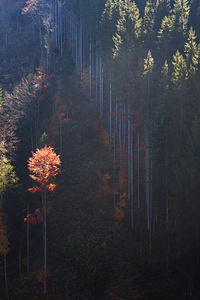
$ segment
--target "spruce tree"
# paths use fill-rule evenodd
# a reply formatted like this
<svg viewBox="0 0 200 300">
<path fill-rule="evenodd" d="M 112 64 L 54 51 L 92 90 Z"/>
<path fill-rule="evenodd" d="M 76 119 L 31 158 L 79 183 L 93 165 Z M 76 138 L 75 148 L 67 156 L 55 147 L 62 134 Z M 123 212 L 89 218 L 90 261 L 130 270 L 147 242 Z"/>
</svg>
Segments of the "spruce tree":
<svg viewBox="0 0 200 300">
<path fill-rule="evenodd" d="M 175 110 L 179 109 L 179 113 L 177 112 L 179 116 L 179 125 L 181 136 L 182 134 L 183 129 L 184 109 L 184 103 L 186 95 L 186 82 L 188 78 L 188 72 L 186 62 L 183 56 L 183 54 L 182 56 L 178 50 L 177 50 L 173 57 L 172 66 L 173 66 L 172 77 L 172 81 L 174 85 L 175 89 L 175 91 L 174 89 L 175 95 L 174 100 L 177 101 L 178 99 L 178 103 L 174 103 L 174 106 Z"/>
<path fill-rule="evenodd" d="M 188 37 L 187 41 L 184 46 L 185 48 L 185 53 L 187 66 L 190 73 L 191 74 L 193 74 L 195 71 L 195 67 L 193 62 L 193 58 L 197 51 L 196 34 L 192 27 L 191 27 L 188 33 Z"/>
<path fill-rule="evenodd" d="M 175 18 L 175 29 L 173 37 L 174 37 L 174 42 L 176 46 L 176 48 L 180 50 L 181 51 L 183 50 L 183 46 L 186 38 L 188 28 L 188 24 L 190 13 L 190 5 L 188 0 L 175 0 L 173 11 L 173 14 Z"/>
<path fill-rule="evenodd" d="M 172 32 L 174 28 L 174 17 L 172 16 L 165 16 L 162 21 L 160 31 L 159 29 L 158 36 L 158 40 L 159 58 L 161 59 L 161 63 L 164 61 L 169 60 L 171 57 L 173 49 L 172 40 Z"/>
<path fill-rule="evenodd" d="M 144 11 L 143 24 L 143 38 L 146 48 L 149 49 L 152 45 L 154 35 L 154 31 L 155 13 L 155 7 L 152 1 L 147 1 L 146 4 Z"/>
</svg>

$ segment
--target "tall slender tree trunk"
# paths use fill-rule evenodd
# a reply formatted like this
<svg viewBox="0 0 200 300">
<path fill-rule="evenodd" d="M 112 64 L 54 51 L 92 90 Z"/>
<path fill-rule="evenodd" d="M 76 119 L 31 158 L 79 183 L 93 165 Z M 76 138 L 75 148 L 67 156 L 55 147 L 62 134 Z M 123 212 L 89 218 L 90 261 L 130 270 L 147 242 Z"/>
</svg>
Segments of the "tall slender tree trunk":
<svg viewBox="0 0 200 300">
<path fill-rule="evenodd" d="M 46 216 L 47 212 L 46 197 L 46 189 L 45 187 L 43 192 L 44 206 L 44 293 L 48 292 L 47 291 L 47 223 Z"/>
<path fill-rule="evenodd" d="M 116 140 L 115 136 L 116 134 L 114 130 L 113 143 L 113 192 L 114 190 L 113 199 L 113 203 L 114 209 L 115 211 L 116 200 L 116 196 L 115 192 L 116 186 L 116 176 L 115 178 L 116 174 L 116 147 L 115 142 L 116 144 L 115 138 Z"/>
<path fill-rule="evenodd" d="M 104 89 L 104 81 L 103 83 L 104 73 L 102 63 L 102 58 L 100 58 L 100 118 L 104 117 L 103 116 L 103 103 L 104 95 L 103 97 Z"/>
<path fill-rule="evenodd" d="M 99 44 L 100 43 L 96 42 L 96 106 L 98 106 L 98 102 L 99 86 L 99 52 L 98 54 L 99 48 Z"/>
<path fill-rule="evenodd" d="M 28 218 L 27 220 L 27 275 L 29 272 L 30 259 L 30 255 L 29 251 L 30 253 L 29 249 L 30 251 L 29 246 L 29 242 L 30 228 L 30 224 Z M 29 213 L 29 200 L 28 198 L 27 207 L 27 216 Z"/>
<path fill-rule="evenodd" d="M 149 133 L 147 128 L 146 138 L 146 142 L 145 161 L 145 173 L 146 191 L 146 199 L 147 217 L 147 229 L 150 230 L 150 208 L 149 197 L 150 189 L 149 185 L 150 177 L 149 160 Z"/>
<path fill-rule="evenodd" d="M 112 87 L 111 78 L 110 76 L 110 80 L 109 93 L 109 126 L 110 142 L 110 146 L 111 148 L 112 134 Z"/>
<path fill-rule="evenodd" d="M 21 277 L 22 273 L 22 267 L 21 254 L 21 243 L 20 241 L 19 254 L 19 274 Z"/>
<path fill-rule="evenodd" d="M 41 61 L 43 58 L 43 44 L 42 29 L 41 18 L 39 15 L 39 33 L 40 41 L 41 55 Z"/>
<path fill-rule="evenodd" d="M 2 209 L 3 203 L 3 184 L 2 182 L 2 186 L 1 197 L 1 204 L 0 209 Z"/>
<path fill-rule="evenodd" d="M 8 289 L 7 274 L 7 264 L 6 255 L 5 242 L 4 244 L 4 271 L 5 285 L 5 291 L 6 299 L 8 300 L 9 298 Z"/>
<path fill-rule="evenodd" d="M 137 137 L 137 200 L 138 208 L 140 208 L 140 132 L 138 128 Z"/>
<path fill-rule="evenodd" d="M 53 133 L 52 131 L 53 139 L 53 145 L 55 148 L 55 100 L 53 97 L 52 115 L 52 127 Z"/>
<path fill-rule="evenodd" d="M 7 16 L 6 5 L 6 1 L 4 0 L 2 1 L 3 17 L 3 64 L 7 63 L 6 62 L 7 54 L 7 44 L 8 40 L 7 27 Z"/>
<path fill-rule="evenodd" d="M 80 38 L 79 46 L 80 50 L 79 49 L 80 64 L 80 73 L 82 78 L 83 66 L 83 30 L 82 21 L 80 21 L 80 28 L 79 32 Z"/>
<path fill-rule="evenodd" d="M 133 143 L 133 132 L 131 132 L 131 175 L 130 173 L 131 177 L 131 224 L 133 228 L 134 222 L 133 224 L 134 220 L 134 209 L 133 204 L 134 206 L 133 199 L 134 201 L 133 196 L 133 177 L 134 173 L 133 175 L 134 171 L 133 173 L 134 164 L 133 166 L 134 162 L 134 158 Z"/>
<path fill-rule="evenodd" d="M 90 85 L 90 99 L 92 96 L 92 47 L 91 38 L 90 36 L 89 51 L 89 71 Z"/>
<path fill-rule="evenodd" d="M 128 129 L 127 136 L 128 134 L 127 140 L 128 138 L 128 146 L 127 144 L 128 150 L 128 201 L 132 200 L 131 199 L 131 127 L 130 112 L 130 108 L 128 103 Z"/>
<path fill-rule="evenodd" d="M 78 41 L 79 43 L 78 38 L 78 25 L 76 22 L 75 31 L 75 55 L 76 67 L 78 70 Z"/>
<path fill-rule="evenodd" d="M 62 122 L 61 113 L 60 116 L 60 157 L 62 160 Z"/>
<path fill-rule="evenodd" d="M 20 4 L 20 0 L 18 0 L 17 5 L 17 11 L 18 9 L 17 16 L 17 34 L 19 30 L 19 16 Z"/>
</svg>

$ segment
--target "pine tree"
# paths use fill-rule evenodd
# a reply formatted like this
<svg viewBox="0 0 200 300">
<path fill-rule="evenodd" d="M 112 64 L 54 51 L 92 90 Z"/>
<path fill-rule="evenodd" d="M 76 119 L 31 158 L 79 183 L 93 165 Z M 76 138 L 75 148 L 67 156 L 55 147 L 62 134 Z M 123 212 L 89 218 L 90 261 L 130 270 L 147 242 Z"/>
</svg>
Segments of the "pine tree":
<svg viewBox="0 0 200 300">
<path fill-rule="evenodd" d="M 153 82 L 152 79 L 154 64 L 154 60 L 152 56 L 150 51 L 148 51 L 147 57 L 144 61 L 144 69 L 143 73 L 145 89 L 145 95 L 143 96 L 146 100 L 144 104 L 145 112 L 145 148 L 146 146 L 145 153 L 145 178 L 146 200 L 147 222 L 147 228 L 149 232 L 149 249 L 151 254 L 151 229 L 152 223 L 151 225 L 152 219 L 152 199 L 151 178 L 152 160 L 150 147 L 151 143 L 150 144 L 150 139 L 152 128 L 152 115 L 153 111 L 152 94 L 152 86 Z"/>
<path fill-rule="evenodd" d="M 170 59 L 173 50 L 172 43 L 172 32 L 174 29 L 174 17 L 172 16 L 165 16 L 162 21 L 160 31 L 159 29 L 158 36 L 158 43 L 159 53 L 160 59 L 164 61 Z M 162 61 L 161 62 L 162 64 Z"/>
<path fill-rule="evenodd" d="M 178 104 L 179 108 L 179 122 L 180 132 L 182 136 L 183 127 L 184 109 L 184 102 L 186 94 L 186 82 L 188 78 L 188 73 L 185 58 L 184 60 L 183 54 L 182 56 L 178 50 L 176 50 L 178 51 L 174 54 L 172 64 L 173 68 L 172 75 L 172 81 L 175 87 L 175 92 L 178 98 L 178 103 L 173 103 L 175 104 L 174 105 L 175 111 L 177 108 L 177 104 Z"/>
<path fill-rule="evenodd" d="M 141 35 L 141 30 L 142 20 L 140 17 L 139 10 L 137 7 L 135 2 L 130 2 L 129 0 L 125 0 L 121 9 L 117 25 L 117 30 L 114 36 L 113 35 L 114 47 L 114 57 L 117 57 L 120 53 L 126 50 L 127 52 L 131 51 L 139 45 L 139 39 Z"/>
<path fill-rule="evenodd" d="M 120 12 L 122 8 L 122 1 L 116 0 L 108 0 L 105 5 L 105 7 L 103 11 L 100 26 L 100 32 L 101 48 L 103 57 L 105 61 L 105 64 L 108 60 L 109 64 L 112 57 L 112 49 L 114 48 L 113 35 L 115 34 L 117 27 L 117 22 L 119 18 Z"/>
<path fill-rule="evenodd" d="M 169 182 L 170 184 L 169 171 L 170 166 L 169 159 L 169 130 L 170 110 L 169 101 L 170 97 L 169 76 L 169 69 L 168 65 L 166 61 L 161 71 L 161 77 L 159 89 L 159 98 L 155 106 L 154 123 L 154 129 L 152 133 L 151 145 L 152 149 L 152 158 L 153 162 L 152 175 L 153 202 L 154 210 L 154 222 L 156 222 L 157 229 L 160 225 L 160 222 L 165 222 L 165 228 L 164 233 L 162 230 L 162 235 L 166 238 L 165 242 L 160 244 L 160 248 L 162 246 L 166 254 L 166 278 L 169 279 L 169 273 L 170 237 L 170 215 Z"/>
<path fill-rule="evenodd" d="M 197 49 L 196 36 L 195 32 L 192 27 L 191 27 L 188 33 L 188 38 L 187 43 L 186 41 L 184 48 L 185 46 L 185 52 L 187 67 L 191 75 L 195 73 L 195 69 L 196 69 L 193 63 L 193 58 L 197 52 Z"/>
<path fill-rule="evenodd" d="M 114 87 L 113 87 L 116 91 L 121 90 L 122 94 L 125 90 L 125 87 L 128 81 L 129 73 L 131 71 L 135 68 L 137 68 L 138 59 L 141 54 L 141 50 L 140 46 L 141 42 L 142 26 L 142 20 L 140 17 L 139 11 L 134 1 L 132 2 L 125 0 L 122 4 L 117 25 L 117 29 L 115 34 L 113 37 L 114 46 L 113 53 L 114 60 L 113 71 L 113 77 Z"/>
<path fill-rule="evenodd" d="M 182 51 L 186 36 L 188 27 L 188 22 L 190 14 L 190 5 L 188 0 L 175 0 L 173 11 L 173 14 L 175 18 L 175 29 L 173 39 L 174 37 L 174 42 L 176 46 L 176 48 Z"/>
<path fill-rule="evenodd" d="M 153 40 L 154 36 L 154 31 L 155 13 L 155 6 L 153 2 L 148 0 L 145 7 L 143 21 L 143 39 L 145 44 L 145 48 L 149 49 L 152 45 Z"/>
</svg>

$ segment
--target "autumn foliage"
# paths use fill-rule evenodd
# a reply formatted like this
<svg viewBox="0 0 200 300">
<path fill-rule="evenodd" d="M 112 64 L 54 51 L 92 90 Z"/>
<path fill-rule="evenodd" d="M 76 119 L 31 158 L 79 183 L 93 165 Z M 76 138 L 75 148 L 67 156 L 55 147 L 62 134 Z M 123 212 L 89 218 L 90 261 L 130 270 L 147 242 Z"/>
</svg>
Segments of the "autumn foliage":
<svg viewBox="0 0 200 300">
<path fill-rule="evenodd" d="M 38 191 L 42 191 L 43 187 L 50 191 L 53 191 L 55 187 L 55 184 L 49 183 L 50 180 L 56 176 L 59 172 L 59 167 L 61 163 L 59 156 L 54 151 L 52 147 L 49 147 L 45 146 L 45 147 L 41 149 L 37 149 L 36 153 L 32 153 L 32 157 L 29 158 L 28 163 L 28 168 L 30 172 L 30 177 L 34 180 L 40 184 L 40 187 L 36 186 L 28 190 L 32 193 L 34 193 Z"/>
<path fill-rule="evenodd" d="M 24 218 L 25 223 L 26 222 L 28 221 L 30 224 L 35 225 L 40 224 L 42 222 L 43 218 L 41 210 L 39 208 L 35 210 L 35 217 L 34 215 L 30 213 L 31 214 L 28 214 L 26 218 Z"/>
<path fill-rule="evenodd" d="M 37 280 L 40 282 L 44 282 L 44 266 L 42 266 L 39 270 L 37 276 Z M 50 275 L 50 271 L 48 267 L 47 268 L 47 278 L 50 277 L 51 273 Z"/>
<path fill-rule="evenodd" d="M 97 195 L 97 198 L 101 198 L 102 197 L 108 201 L 110 198 L 115 192 L 110 188 L 108 180 L 109 182 L 110 178 L 110 175 L 108 173 L 104 174 L 99 170 L 97 170 L 96 173 L 101 181 L 102 183 L 103 184 L 99 185 L 100 190 Z"/>
</svg>

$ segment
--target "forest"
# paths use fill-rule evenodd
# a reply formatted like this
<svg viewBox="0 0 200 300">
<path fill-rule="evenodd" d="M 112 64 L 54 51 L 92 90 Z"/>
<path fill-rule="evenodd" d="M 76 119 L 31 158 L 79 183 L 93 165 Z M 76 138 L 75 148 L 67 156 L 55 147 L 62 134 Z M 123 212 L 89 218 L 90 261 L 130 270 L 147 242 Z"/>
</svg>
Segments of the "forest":
<svg viewBox="0 0 200 300">
<path fill-rule="evenodd" d="M 200 299 L 200 64 L 200 0 L 0 0 L 0 300 L 46 299 L 59 300 L 195 300 Z"/>
</svg>

